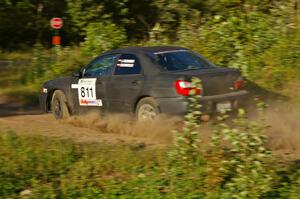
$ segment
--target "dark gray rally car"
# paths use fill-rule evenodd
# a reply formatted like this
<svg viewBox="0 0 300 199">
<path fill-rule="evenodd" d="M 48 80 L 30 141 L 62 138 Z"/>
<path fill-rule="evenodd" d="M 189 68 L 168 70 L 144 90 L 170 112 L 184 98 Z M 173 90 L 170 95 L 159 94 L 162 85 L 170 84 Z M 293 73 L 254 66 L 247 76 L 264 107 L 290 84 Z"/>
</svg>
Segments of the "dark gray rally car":
<svg viewBox="0 0 300 199">
<path fill-rule="evenodd" d="M 242 89 L 244 82 L 239 71 L 235 69 L 218 67 L 213 64 L 200 55 L 186 48 L 169 46 L 158 46 L 156 47 L 133 47 L 115 50 L 110 51 L 100 55 L 79 71 L 74 73 L 70 76 L 51 80 L 44 83 L 42 91 L 40 95 L 40 104 L 43 111 L 46 112 L 52 111 L 55 117 L 59 119 L 67 117 L 71 114 L 78 114 L 82 112 L 93 110 L 110 113 L 115 112 L 131 113 L 136 115 L 139 120 L 153 118 L 160 113 L 176 115 L 182 115 L 186 112 L 187 102 L 187 96 L 191 87 L 190 81 L 193 76 L 199 77 L 202 80 L 203 88 L 201 92 L 202 96 L 201 102 L 203 106 L 202 111 L 206 113 L 211 113 L 223 110 L 236 109 L 243 100 L 248 91 Z"/>
</svg>

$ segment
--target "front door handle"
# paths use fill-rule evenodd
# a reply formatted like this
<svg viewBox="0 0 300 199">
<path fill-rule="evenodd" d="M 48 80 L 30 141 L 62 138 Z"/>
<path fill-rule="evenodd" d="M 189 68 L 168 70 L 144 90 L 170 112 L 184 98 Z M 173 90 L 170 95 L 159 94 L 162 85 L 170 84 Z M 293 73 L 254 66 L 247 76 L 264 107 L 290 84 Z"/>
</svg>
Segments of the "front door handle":
<svg viewBox="0 0 300 199">
<path fill-rule="evenodd" d="M 141 81 L 139 80 L 135 80 L 131 82 L 133 83 L 131 84 L 135 85 L 139 85 Z"/>
</svg>

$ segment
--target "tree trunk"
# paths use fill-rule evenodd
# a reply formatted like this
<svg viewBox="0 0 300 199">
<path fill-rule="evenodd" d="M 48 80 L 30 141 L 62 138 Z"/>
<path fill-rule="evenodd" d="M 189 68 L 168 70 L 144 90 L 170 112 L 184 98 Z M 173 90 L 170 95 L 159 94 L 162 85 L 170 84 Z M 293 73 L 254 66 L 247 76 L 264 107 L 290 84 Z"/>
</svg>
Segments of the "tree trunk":
<svg viewBox="0 0 300 199">
<path fill-rule="evenodd" d="M 38 1 L 37 8 L 37 22 L 36 20 L 37 24 L 36 23 L 37 27 L 37 30 L 36 43 L 41 43 L 42 41 L 42 30 L 43 32 L 41 24 L 42 19 L 42 15 L 44 7 L 43 1 Z"/>
</svg>

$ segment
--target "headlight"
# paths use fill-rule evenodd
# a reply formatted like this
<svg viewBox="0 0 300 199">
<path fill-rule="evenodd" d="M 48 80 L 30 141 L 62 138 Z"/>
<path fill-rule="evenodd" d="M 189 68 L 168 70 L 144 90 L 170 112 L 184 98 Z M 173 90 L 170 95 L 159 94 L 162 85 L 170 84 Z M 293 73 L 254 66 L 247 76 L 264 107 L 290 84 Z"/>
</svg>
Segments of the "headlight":
<svg viewBox="0 0 300 199">
<path fill-rule="evenodd" d="M 46 94 L 47 92 L 48 94 L 48 89 L 43 87 L 41 90 L 41 92 Z"/>
</svg>

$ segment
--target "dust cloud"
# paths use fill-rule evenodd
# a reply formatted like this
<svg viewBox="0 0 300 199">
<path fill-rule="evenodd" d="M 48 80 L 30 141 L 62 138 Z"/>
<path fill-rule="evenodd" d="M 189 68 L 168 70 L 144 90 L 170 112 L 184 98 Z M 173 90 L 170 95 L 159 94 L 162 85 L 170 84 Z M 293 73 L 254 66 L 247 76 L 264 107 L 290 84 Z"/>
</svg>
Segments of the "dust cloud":
<svg viewBox="0 0 300 199">
<path fill-rule="evenodd" d="M 281 154 L 281 153 L 288 154 L 292 154 L 296 155 L 300 158 L 300 108 L 299 104 L 286 103 L 280 103 L 270 103 L 270 105 L 267 109 L 265 118 L 266 122 L 270 126 L 267 132 L 268 140 L 268 144 L 271 149 Z"/>
<path fill-rule="evenodd" d="M 172 130 L 182 128 L 182 118 L 178 117 L 162 116 L 153 121 L 141 122 L 136 122 L 131 116 L 119 114 L 115 114 L 103 116 L 98 113 L 90 113 L 80 116 L 74 116 L 68 119 L 67 122 L 75 126 L 93 129 L 100 133 L 107 133 L 120 134 L 135 137 L 143 138 L 149 141 L 164 144 L 170 144 L 172 141 Z M 265 116 L 265 121 L 269 128 L 267 129 L 268 147 L 276 154 L 292 154 L 300 157 L 300 107 L 299 105 L 284 103 L 271 103 L 269 107 L 266 109 Z M 208 145 L 213 127 L 213 122 L 203 122 L 198 131 L 203 145 Z"/>
<path fill-rule="evenodd" d="M 172 130 L 179 126 L 181 122 L 181 118 L 165 116 L 161 116 L 153 121 L 138 122 L 133 119 L 132 116 L 120 114 L 112 114 L 104 116 L 98 113 L 92 112 L 79 116 L 74 116 L 66 120 L 66 122 L 75 126 L 80 127 L 95 129 L 101 133 L 110 133 L 126 135 L 134 137 L 140 137 L 160 143 L 167 144 L 172 142 Z"/>
</svg>

